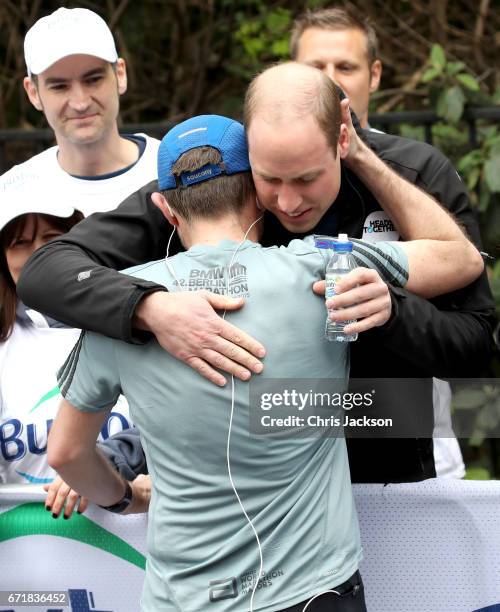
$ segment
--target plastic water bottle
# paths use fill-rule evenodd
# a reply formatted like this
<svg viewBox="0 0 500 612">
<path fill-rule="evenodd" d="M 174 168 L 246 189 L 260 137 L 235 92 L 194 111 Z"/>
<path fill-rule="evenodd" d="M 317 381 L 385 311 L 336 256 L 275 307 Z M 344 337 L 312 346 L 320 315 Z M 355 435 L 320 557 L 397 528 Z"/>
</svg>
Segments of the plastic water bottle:
<svg viewBox="0 0 500 612">
<path fill-rule="evenodd" d="M 353 244 L 349 240 L 347 234 L 339 234 L 337 241 L 332 241 L 333 248 L 334 252 L 331 257 L 326 268 L 325 281 L 326 281 L 325 300 L 336 295 L 336 284 L 347 274 L 352 270 L 358 266 L 352 254 Z M 341 322 L 332 321 L 328 316 L 326 322 L 325 334 L 326 338 L 331 341 L 342 342 L 351 342 L 357 340 L 358 334 L 345 334 L 344 329 L 346 325 L 357 322 L 353 320 Z"/>
</svg>

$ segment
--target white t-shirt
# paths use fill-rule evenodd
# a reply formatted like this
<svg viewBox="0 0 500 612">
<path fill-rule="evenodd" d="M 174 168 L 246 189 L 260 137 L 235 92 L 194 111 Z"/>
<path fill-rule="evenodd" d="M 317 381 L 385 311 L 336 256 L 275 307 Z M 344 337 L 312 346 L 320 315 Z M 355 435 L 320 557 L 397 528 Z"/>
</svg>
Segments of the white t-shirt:
<svg viewBox="0 0 500 612">
<path fill-rule="evenodd" d="M 108 211 L 117 207 L 125 198 L 151 181 L 157 178 L 157 153 L 160 141 L 143 134 L 136 134 L 133 138 L 144 140 L 146 144 L 142 155 L 136 163 L 125 172 L 105 178 L 91 179 L 73 177 L 62 169 L 57 160 L 58 146 L 52 147 L 22 163 L 13 167 L 0 178 L 0 198 L 2 192 L 18 188 L 20 192 L 28 185 L 33 188 L 38 181 L 42 186 L 39 193 L 40 197 L 51 197 L 56 205 L 58 199 L 63 199 L 87 216 L 93 213 Z M 45 194 L 46 185 L 50 185 L 50 193 Z"/>
<path fill-rule="evenodd" d="M 77 329 L 49 327 L 43 316 L 28 309 L 27 313 L 31 320 L 22 324 L 16 320 L 11 336 L 4 342 L 0 343 L 0 483 L 48 483 L 54 478 L 54 472 L 47 464 L 47 437 L 62 398 L 58 390 L 56 374 L 65 361 L 80 334 Z M 101 431 L 100 440 L 132 426 L 126 399 L 121 397 Z"/>
<path fill-rule="evenodd" d="M 435 467 L 437 477 L 443 477 L 460 479 L 465 476 L 465 468 L 459 444 L 452 427 L 451 412 L 452 391 L 448 382 L 434 378 L 433 383 L 434 425 L 433 438 Z"/>
</svg>

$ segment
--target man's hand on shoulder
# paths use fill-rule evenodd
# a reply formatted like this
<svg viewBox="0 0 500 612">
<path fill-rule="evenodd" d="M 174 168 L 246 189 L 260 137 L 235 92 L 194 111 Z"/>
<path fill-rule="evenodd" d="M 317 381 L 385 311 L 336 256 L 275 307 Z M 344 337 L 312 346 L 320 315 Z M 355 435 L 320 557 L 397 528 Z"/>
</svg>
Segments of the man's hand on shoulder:
<svg viewBox="0 0 500 612">
<path fill-rule="evenodd" d="M 362 332 L 385 324 L 391 316 L 392 304 L 389 289 L 376 270 L 362 267 L 358 267 L 347 274 L 337 285 L 338 294 L 334 297 L 327 300 L 326 305 L 330 312 L 329 316 L 333 321 L 340 322 L 356 320 L 356 323 L 346 326 L 345 331 L 350 334 Z M 314 292 L 321 295 L 325 293 L 325 281 L 319 281 L 313 284 Z"/>
<path fill-rule="evenodd" d="M 145 296 L 139 304 L 135 312 L 134 323 L 136 327 L 152 332 L 161 346 L 176 358 L 186 363 L 210 381 L 222 387 L 228 382 L 215 368 L 225 371 L 243 380 L 248 380 L 252 373 L 261 373 L 263 366 L 259 359 L 265 356 L 265 348 L 254 339 L 217 315 L 214 309 L 225 310 L 237 310 L 243 306 L 244 300 L 235 300 L 206 291 L 169 293 L 159 291 Z"/>
</svg>

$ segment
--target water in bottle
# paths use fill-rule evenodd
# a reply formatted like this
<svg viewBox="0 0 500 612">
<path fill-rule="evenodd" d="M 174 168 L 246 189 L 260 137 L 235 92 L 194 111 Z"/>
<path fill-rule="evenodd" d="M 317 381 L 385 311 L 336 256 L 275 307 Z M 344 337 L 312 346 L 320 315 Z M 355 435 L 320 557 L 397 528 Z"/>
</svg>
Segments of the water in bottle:
<svg viewBox="0 0 500 612">
<path fill-rule="evenodd" d="M 336 293 L 335 289 L 338 282 L 347 274 L 352 270 L 358 266 L 352 254 L 353 244 L 349 240 L 346 234 L 339 234 L 337 241 L 332 241 L 333 253 L 327 265 L 325 277 L 326 284 L 325 295 L 325 299 L 333 297 Z M 325 334 L 326 338 L 331 341 L 344 342 L 356 341 L 358 333 L 350 334 L 344 333 L 344 327 L 351 323 L 355 323 L 355 320 L 336 322 L 327 317 L 326 323 Z"/>
</svg>

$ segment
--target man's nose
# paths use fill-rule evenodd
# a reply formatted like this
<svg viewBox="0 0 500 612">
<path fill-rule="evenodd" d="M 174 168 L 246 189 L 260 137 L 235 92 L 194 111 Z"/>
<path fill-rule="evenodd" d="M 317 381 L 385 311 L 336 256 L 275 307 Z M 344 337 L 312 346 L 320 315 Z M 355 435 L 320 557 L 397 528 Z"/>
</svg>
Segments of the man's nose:
<svg viewBox="0 0 500 612">
<path fill-rule="evenodd" d="M 71 90 L 70 103 L 72 107 L 76 110 L 80 112 L 85 110 L 88 108 L 90 101 L 90 97 L 85 87 L 80 84 L 74 84 Z"/>
<path fill-rule="evenodd" d="M 335 67 L 333 63 L 327 63 L 323 71 L 332 81 L 336 82 L 335 77 Z"/>
<path fill-rule="evenodd" d="M 288 214 L 296 212 L 300 206 L 302 202 L 302 198 L 299 192 L 290 185 L 282 184 L 279 189 L 277 195 L 277 205 L 279 210 L 283 212 Z"/>
</svg>

